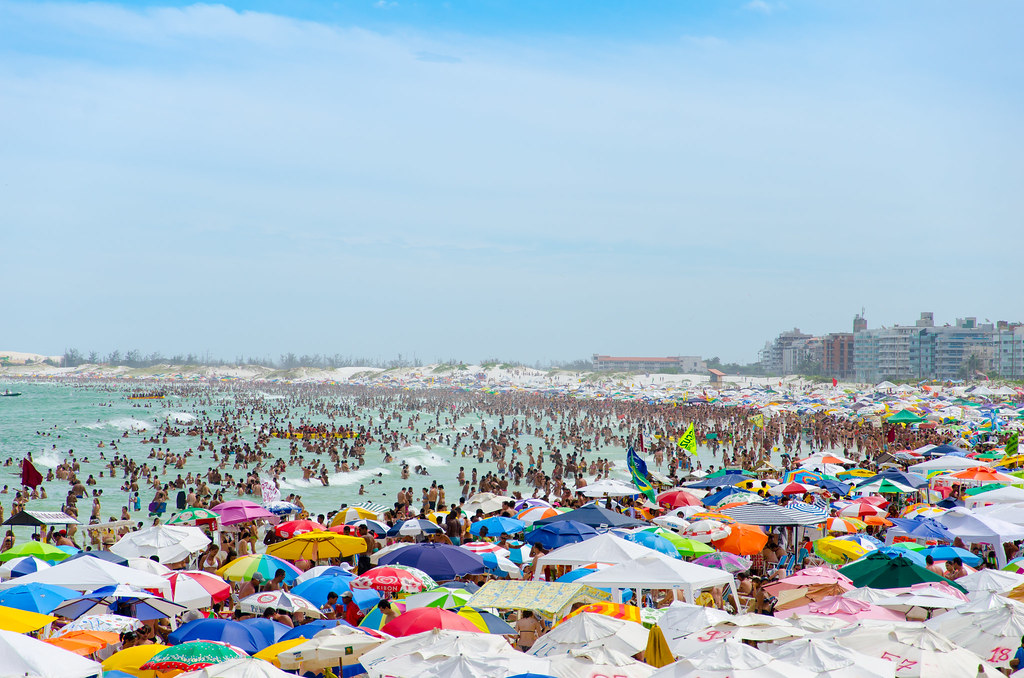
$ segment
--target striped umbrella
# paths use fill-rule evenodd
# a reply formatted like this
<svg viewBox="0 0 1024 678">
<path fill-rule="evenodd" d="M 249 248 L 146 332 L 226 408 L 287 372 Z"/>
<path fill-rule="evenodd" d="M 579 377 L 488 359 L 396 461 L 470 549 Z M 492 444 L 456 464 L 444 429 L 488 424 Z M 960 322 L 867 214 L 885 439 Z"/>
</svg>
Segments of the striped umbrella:
<svg viewBox="0 0 1024 678">
<path fill-rule="evenodd" d="M 182 643 L 160 651 L 139 668 L 142 670 L 167 671 L 175 670 L 180 671 L 192 671 L 223 662 L 235 658 L 248 656 L 245 652 L 238 648 L 228 644 L 214 641 L 197 640 Z"/>
<path fill-rule="evenodd" d="M 523 579 L 523 573 L 517 565 L 507 558 L 497 553 L 485 553 L 480 555 L 488 573 L 500 577 L 508 577 L 514 579 Z"/>
<path fill-rule="evenodd" d="M 724 538 L 728 536 L 729 532 L 725 524 L 719 521 L 713 520 L 697 520 L 688 527 L 681 531 L 681 535 L 699 542 L 707 543 L 715 540 Z"/>
<path fill-rule="evenodd" d="M 945 513 L 947 509 L 924 503 L 916 503 L 909 506 L 902 511 L 901 516 L 910 518 L 919 516 L 926 517 L 936 517 Z"/>
<path fill-rule="evenodd" d="M 586 612 L 608 616 L 619 619 L 641 623 L 641 614 L 640 609 L 635 606 L 621 603 L 601 602 L 581 606 L 563 617 L 555 624 L 555 626 L 579 614 Z"/>
<path fill-rule="evenodd" d="M 49 563 L 34 556 L 23 556 L 9 560 L 0 567 L 0 577 L 7 579 L 15 578 L 52 567 Z"/>
<path fill-rule="evenodd" d="M 707 520 L 712 520 L 727 524 L 731 524 L 737 522 L 736 519 L 729 515 L 723 513 L 707 511 L 704 511 L 693 514 L 690 519 L 694 521 Z"/>
<path fill-rule="evenodd" d="M 856 533 L 866 528 L 866 523 L 856 518 L 838 517 L 829 517 L 826 521 L 826 531 L 833 533 L 840 533 L 849 534 Z"/>
<path fill-rule="evenodd" d="M 465 618 L 475 625 L 477 628 L 486 633 L 501 635 L 511 635 L 516 633 L 514 628 L 495 614 L 474 608 L 464 607 L 457 611 L 458 615 Z"/>
<path fill-rule="evenodd" d="M 363 518 L 346 523 L 346 525 L 352 526 L 358 529 L 361 526 L 366 526 L 369 533 L 378 538 L 382 538 L 386 535 L 389 528 L 387 524 L 381 521 L 367 518 Z"/>
<path fill-rule="evenodd" d="M 509 553 L 508 557 L 511 562 L 520 565 L 530 562 L 533 545 L 519 541 L 510 541 L 506 543 Z"/>
<path fill-rule="evenodd" d="M 223 579 L 215 575 L 204 571 L 188 570 L 179 570 L 163 576 L 170 584 L 172 601 L 193 609 L 209 606 L 216 602 L 222 602 L 231 596 L 231 588 Z"/>
<path fill-rule="evenodd" d="M 485 553 L 496 553 L 506 557 L 509 555 L 509 551 L 495 543 L 482 541 L 475 542 L 470 542 L 460 545 L 460 547 L 481 555 Z"/>
<path fill-rule="evenodd" d="M 518 519 L 530 525 L 539 520 L 559 515 L 559 511 L 550 507 L 539 506 L 525 509 L 516 514 Z"/>
<path fill-rule="evenodd" d="M 306 533 L 320 531 L 325 531 L 326 527 L 320 523 L 312 520 L 304 519 L 284 522 L 275 527 L 274 530 L 277 535 L 285 538 L 289 538 Z"/>
<path fill-rule="evenodd" d="M 377 512 L 365 508 L 357 507 L 348 507 L 338 512 L 331 520 L 331 526 L 335 526 L 351 522 L 362 519 L 371 519 L 376 520 L 380 517 Z"/>
<path fill-rule="evenodd" d="M 264 554 L 252 554 L 240 557 L 224 565 L 217 571 L 217 575 L 231 581 L 246 581 L 251 580 L 253 574 L 259 572 L 265 581 L 273 579 L 277 569 L 285 569 L 285 583 L 291 583 L 301 572 L 295 566 L 283 559 Z"/>
<path fill-rule="evenodd" d="M 400 592 L 413 593 L 437 587 L 437 583 L 427 574 L 413 567 L 398 565 L 389 565 L 372 568 L 354 579 L 350 585 L 353 589 L 371 589 L 382 592 Z"/>
<path fill-rule="evenodd" d="M 439 587 L 408 596 L 403 600 L 408 610 L 420 607 L 437 607 L 445 609 L 459 608 L 466 604 L 472 594 L 464 589 L 450 589 L 443 587 Z"/>
<path fill-rule="evenodd" d="M 380 631 L 389 620 L 383 614 L 379 608 L 375 607 L 358 623 L 359 628 L 363 629 Z M 390 603 L 394 609 L 401 613 L 405 612 L 407 608 L 406 603 L 393 601 Z"/>
</svg>

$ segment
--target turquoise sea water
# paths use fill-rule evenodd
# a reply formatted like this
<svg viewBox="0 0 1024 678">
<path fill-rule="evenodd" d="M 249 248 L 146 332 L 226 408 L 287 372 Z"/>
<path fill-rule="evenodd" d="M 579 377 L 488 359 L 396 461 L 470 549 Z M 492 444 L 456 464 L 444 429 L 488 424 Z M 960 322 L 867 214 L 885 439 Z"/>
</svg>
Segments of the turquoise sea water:
<svg viewBox="0 0 1024 678">
<path fill-rule="evenodd" d="M 30 453 L 42 474 L 74 456 L 81 464 L 80 479 L 84 481 L 91 474 L 98 482 L 88 490 L 101 489 L 102 519 L 121 515 L 121 507 L 127 504 L 127 493 L 120 489 L 125 481 L 120 472 L 112 479 L 104 464 L 116 453 L 127 454 L 141 465 L 156 447 L 165 447 L 176 453 L 198 448 L 198 436 L 168 437 L 168 444 L 142 442 L 166 419 L 184 425 L 204 413 L 215 419 L 225 406 L 232 406 L 236 394 L 286 404 L 290 401 L 286 390 L 275 387 L 272 394 L 262 392 L 258 383 L 232 389 L 196 386 L 192 396 L 170 394 L 163 400 L 128 401 L 126 395 L 140 389 L 139 384 L 70 382 L 0 382 L 0 390 L 21 391 L 22 397 L 0 399 L 0 464 L 9 458 L 12 465 L 0 467 L 0 486 L 9 485 L 11 494 L 0 496 L 8 516 L 14 489 L 19 485 L 21 460 Z M 459 492 L 456 476 L 463 465 L 468 478 L 475 467 L 480 475 L 497 469 L 494 463 L 452 455 L 452 448 L 434 443 L 429 451 L 423 442 L 403 447 L 390 465 L 385 463 L 377 445 L 368 445 L 365 465 L 360 469 L 330 475 L 330 486 L 324 487 L 319 480 L 304 481 L 300 467 L 292 465 L 280 480 L 282 494 L 297 493 L 313 515 L 368 500 L 391 506 L 400 487 L 413 486 L 417 495 L 434 480 L 445 486 L 449 501 L 457 500 Z M 402 432 L 416 438 L 434 423 L 434 412 L 400 411 Z M 69 488 L 67 482 L 55 479 L 45 483 L 49 498 L 31 501 L 29 509 L 58 510 Z M 498 425 L 499 417 L 470 412 L 429 436 L 452 434 L 484 421 L 490 429 Z M 168 468 L 164 480 L 206 471 L 210 466 L 210 452 L 198 452 L 188 459 L 184 469 Z M 612 475 L 627 480 L 624 448 L 608 446 L 585 456 L 609 458 L 617 464 Z M 380 422 L 379 409 L 358 411 L 355 418 L 336 417 L 334 424 L 365 424 L 371 417 Z M 140 482 L 142 512 L 131 512 L 134 520 L 147 520 L 147 507 L 155 491 Z M 258 414 L 245 426 L 241 442 L 254 442 L 254 431 L 266 418 Z M 404 460 L 413 468 L 418 465 L 426 468 L 429 475 L 413 475 L 403 481 L 399 462 Z M 300 416 L 314 422 L 322 419 L 294 407 L 290 420 L 298 426 Z M 535 449 L 543 448 L 543 439 L 533 435 L 520 435 L 521 448 L 532 442 Z M 269 446 L 287 460 L 288 441 L 274 441 Z M 87 523 L 91 504 L 91 499 L 79 501 L 80 517 Z M 231 463 L 222 471 L 244 479 L 245 469 L 234 470 Z M 405 429 L 414 415 L 423 415 L 414 425 L 415 434 Z M 233 488 L 224 492 L 227 499 L 238 497 Z M 172 491 L 169 511 L 173 511 L 176 492 Z M 366 486 L 366 495 L 358 495 L 359 484 Z M 531 491 L 524 485 L 518 488 L 528 496 Z M 97 448 L 101 441 L 108 446 L 104 449 Z M 151 383 L 142 388 L 158 388 Z M 339 393 L 336 400 L 347 398 Z"/>
</svg>

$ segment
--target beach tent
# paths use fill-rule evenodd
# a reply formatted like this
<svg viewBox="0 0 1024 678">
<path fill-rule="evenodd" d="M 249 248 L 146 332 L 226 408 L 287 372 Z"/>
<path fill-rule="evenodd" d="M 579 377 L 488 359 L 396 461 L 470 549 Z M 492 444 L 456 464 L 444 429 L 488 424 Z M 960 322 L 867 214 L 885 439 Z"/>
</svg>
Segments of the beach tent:
<svg viewBox="0 0 1024 678">
<path fill-rule="evenodd" d="M 1005 566 L 1007 561 L 1003 543 L 1024 538 L 1024 526 L 1020 526 L 989 516 L 978 515 L 965 508 L 956 507 L 935 518 L 935 520 L 945 526 L 950 532 L 968 543 L 983 543 L 993 545 L 999 569 Z"/>
<path fill-rule="evenodd" d="M 1001 504 L 1024 503 L 1024 488 L 1013 486 L 1005 486 L 990 490 L 967 496 L 964 499 L 965 504 L 972 508 L 979 505 L 994 504 Z"/>
<path fill-rule="evenodd" d="M 571 605 L 578 602 L 586 604 L 610 600 L 609 593 L 579 582 L 550 582 L 507 580 L 497 580 L 488 582 L 468 600 L 467 606 L 476 609 L 499 609 L 532 610 L 543 618 L 550 620 L 563 615 Z"/>
<path fill-rule="evenodd" d="M 0 582 L 0 589 L 34 583 L 47 584 L 69 588 L 78 591 L 92 591 L 101 587 L 121 584 L 125 584 L 141 589 L 154 589 L 169 597 L 171 593 L 170 583 L 164 577 L 136 569 L 114 564 L 98 558 L 89 557 L 61 563 L 50 568 L 4 582 Z"/>
<path fill-rule="evenodd" d="M 612 533 L 607 532 L 583 541 L 566 545 L 552 551 L 538 558 L 536 570 L 538 576 L 547 565 L 566 565 L 574 567 L 596 562 L 616 564 L 630 561 L 656 552 L 655 550 Z"/>
<path fill-rule="evenodd" d="M 654 553 L 626 562 L 603 569 L 578 579 L 577 583 L 590 585 L 599 588 L 634 589 L 638 591 L 636 600 L 640 600 L 639 589 L 682 589 L 686 595 L 687 602 L 694 602 L 698 591 L 714 586 L 728 586 L 736 600 L 737 609 L 739 605 L 734 576 L 720 569 L 706 567 L 668 557 L 658 553 Z"/>
</svg>

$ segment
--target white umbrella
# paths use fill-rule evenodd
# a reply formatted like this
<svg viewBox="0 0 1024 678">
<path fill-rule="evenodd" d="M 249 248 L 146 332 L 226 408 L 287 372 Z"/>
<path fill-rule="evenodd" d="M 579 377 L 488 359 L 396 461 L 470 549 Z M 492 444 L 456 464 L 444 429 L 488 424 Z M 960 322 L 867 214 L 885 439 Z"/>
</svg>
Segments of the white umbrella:
<svg viewBox="0 0 1024 678">
<path fill-rule="evenodd" d="M 139 589 L 155 589 L 170 594 L 170 587 L 167 581 L 160 576 L 116 564 L 97 558 L 87 557 L 59 563 L 50 568 L 8 581 L 0 582 L 0 590 L 23 584 L 35 583 L 48 584 L 67 587 L 77 591 L 91 591 L 104 586 L 127 584 Z"/>
<path fill-rule="evenodd" d="M 238 657 L 194 671 L 179 674 L 179 678 L 294 678 L 294 674 L 286 673 L 269 662 L 251 657 Z"/>
<path fill-rule="evenodd" d="M 654 672 L 654 667 L 637 661 L 629 656 L 611 649 L 598 647 L 569 650 L 568 654 L 551 657 L 549 673 L 557 678 L 605 678 L 609 677 L 620 678 L 649 678 Z"/>
<path fill-rule="evenodd" d="M 632 485 L 619 480 L 610 478 L 605 478 L 588 485 L 578 492 L 584 496 L 594 498 L 607 496 L 612 497 L 632 496 L 640 492 Z"/>
<path fill-rule="evenodd" d="M 968 592 L 985 591 L 990 591 L 998 593 L 1004 593 L 1024 583 L 1024 575 L 1005 571 L 989 569 L 982 569 L 958 579 L 957 583 L 964 587 Z"/>
<path fill-rule="evenodd" d="M 313 567 L 299 575 L 295 580 L 295 584 L 299 584 L 322 575 L 328 570 L 339 569 L 352 573 L 353 577 L 356 575 L 352 571 L 352 566 L 348 563 L 343 563 L 340 565 L 323 565 Z"/>
<path fill-rule="evenodd" d="M 673 664 L 669 664 L 652 674 L 652 678 L 814 678 L 814 674 L 799 666 L 777 659 L 771 655 L 744 644 L 732 641 L 718 641 L 699 648 Z"/>
<path fill-rule="evenodd" d="M 505 502 L 510 501 L 515 502 L 513 498 L 494 494 L 489 492 L 475 493 L 462 507 L 466 514 L 471 516 L 474 515 L 477 509 L 481 509 L 485 514 L 501 510 Z"/>
<path fill-rule="evenodd" d="M 261 613 L 267 608 L 271 608 L 293 612 L 300 611 L 309 616 L 318 618 L 322 616 L 318 607 L 306 599 L 284 591 L 279 590 L 253 594 L 239 601 L 238 608 L 244 612 Z"/>
<path fill-rule="evenodd" d="M 173 563 L 182 561 L 203 550 L 211 543 L 200 528 L 186 526 L 157 525 L 146 529 L 128 533 L 110 548 L 111 552 L 126 558 L 149 558 L 155 555 L 162 563 Z"/>
<path fill-rule="evenodd" d="M 413 544 L 407 542 L 398 542 L 385 547 L 373 553 L 370 557 L 371 564 L 376 565 L 378 564 L 380 558 L 399 549 L 407 547 Z"/>
<path fill-rule="evenodd" d="M 941 615 L 926 622 L 926 626 L 956 640 L 957 644 L 972 651 L 997 667 L 1007 669 L 1024 633 L 1024 605 L 1005 599 L 1007 604 L 985 611 L 963 614 L 953 612 Z"/>
<path fill-rule="evenodd" d="M 149 558 L 129 558 L 127 566 L 131 568 L 161 576 L 171 573 L 173 571 L 164 565 Z"/>
<path fill-rule="evenodd" d="M 102 675 L 102 668 L 100 664 L 63 649 L 19 633 L 0 630 L 0 678 L 90 678 Z"/>
<path fill-rule="evenodd" d="M 594 647 L 607 647 L 629 655 L 637 654 L 647 646 L 649 631 L 638 623 L 592 613 L 581 613 L 559 624 L 549 632 L 539 638 L 528 653 L 538 657 L 550 657 L 567 654 L 570 650 Z"/>
<path fill-rule="evenodd" d="M 359 630 L 342 627 L 337 627 L 322 630 L 303 643 L 278 654 L 278 661 L 283 669 L 298 669 L 304 671 L 340 665 L 349 665 L 358 661 L 365 652 L 382 644 L 384 639 L 374 637 Z"/>
<path fill-rule="evenodd" d="M 426 658 L 466 654 L 480 656 L 507 653 L 517 653 L 502 636 L 475 632 L 433 629 L 413 635 L 391 639 L 364 654 L 360 662 L 368 672 L 382 662 L 396 656 L 417 652 Z"/>
<path fill-rule="evenodd" d="M 20 564 L 35 561 L 35 571 L 45 570 L 51 568 L 51 564 L 34 556 L 24 556 L 10 559 L 0 565 L 0 578 L 5 579 L 11 579 L 13 570 Z"/>
<path fill-rule="evenodd" d="M 807 632 L 786 620 L 757 614 L 745 614 L 734 616 L 713 626 L 693 632 L 669 642 L 669 646 L 675 656 L 688 655 L 706 646 L 723 640 L 736 641 L 774 641 L 791 639 L 806 636 Z"/>
<path fill-rule="evenodd" d="M 450 656 L 439 656 L 425 657 L 417 652 L 391 658 L 377 665 L 368 672 L 371 678 L 386 676 L 390 678 L 504 678 L 510 675 L 526 672 L 547 673 L 551 662 L 518 652 L 489 655 L 471 655 L 461 654 Z"/>
<path fill-rule="evenodd" d="M 768 648 L 767 652 L 776 658 L 801 667 L 810 671 L 818 678 L 893 678 L 895 671 L 895 664 L 882 659 L 866 655 L 824 638 L 802 638 L 777 646 Z"/>
</svg>

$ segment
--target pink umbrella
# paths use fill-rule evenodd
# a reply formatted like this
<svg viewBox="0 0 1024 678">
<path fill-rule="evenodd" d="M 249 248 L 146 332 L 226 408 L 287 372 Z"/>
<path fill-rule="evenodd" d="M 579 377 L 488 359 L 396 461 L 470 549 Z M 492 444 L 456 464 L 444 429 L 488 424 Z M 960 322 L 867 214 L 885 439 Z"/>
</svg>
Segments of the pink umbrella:
<svg viewBox="0 0 1024 678">
<path fill-rule="evenodd" d="M 779 611 L 775 615 L 782 618 L 801 617 L 807 615 L 825 616 L 830 618 L 853 622 L 864 619 L 895 621 L 906 621 L 905 616 L 895 611 L 859 600 L 847 598 L 840 596 L 833 596 L 817 602 L 812 602 L 807 605 Z"/>
<path fill-rule="evenodd" d="M 849 578 L 835 570 L 822 567 L 810 567 L 796 572 L 792 575 L 766 585 L 764 589 L 773 595 L 777 595 L 780 591 L 820 584 L 828 584 L 835 583 L 848 590 L 855 588 Z"/>
<path fill-rule="evenodd" d="M 213 506 L 211 509 L 221 515 L 221 523 L 224 525 L 230 525 L 245 522 L 256 519 L 273 517 L 274 515 L 258 504 L 245 500 L 233 500 Z"/>
</svg>

